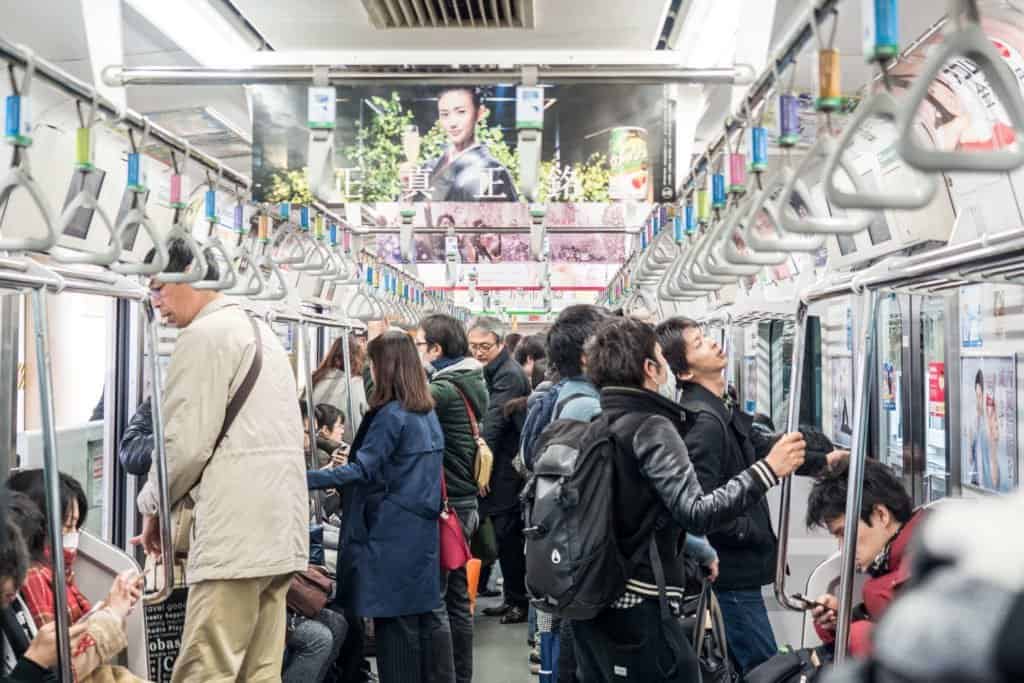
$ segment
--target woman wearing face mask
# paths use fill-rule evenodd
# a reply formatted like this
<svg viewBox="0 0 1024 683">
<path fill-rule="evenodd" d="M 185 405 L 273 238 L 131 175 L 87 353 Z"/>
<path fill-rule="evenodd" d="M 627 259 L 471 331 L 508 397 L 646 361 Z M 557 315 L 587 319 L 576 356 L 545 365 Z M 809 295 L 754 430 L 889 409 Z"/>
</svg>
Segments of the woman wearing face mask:
<svg viewBox="0 0 1024 683">
<path fill-rule="evenodd" d="M 141 596 L 143 578 L 135 571 L 126 572 L 116 577 L 107 598 L 93 606 L 77 586 L 73 569 L 77 555 L 81 528 L 85 521 L 88 508 L 84 491 L 75 478 L 60 473 L 60 502 L 63 518 L 62 541 L 67 590 L 66 595 L 71 623 L 87 622 L 91 645 L 77 648 L 72 664 L 77 682 L 87 680 L 99 672 L 110 673 L 116 681 L 139 680 L 122 667 L 111 667 L 103 663 L 121 651 L 127 644 L 123 623 Z M 26 536 L 31 562 L 26 578 L 20 590 L 19 599 L 33 620 L 30 629 L 37 629 L 55 620 L 55 597 L 52 590 L 53 572 L 49 540 L 44 528 L 37 533 Z M 47 510 L 43 469 L 19 471 L 8 479 L 8 488 L 25 494 L 45 516 Z"/>
</svg>

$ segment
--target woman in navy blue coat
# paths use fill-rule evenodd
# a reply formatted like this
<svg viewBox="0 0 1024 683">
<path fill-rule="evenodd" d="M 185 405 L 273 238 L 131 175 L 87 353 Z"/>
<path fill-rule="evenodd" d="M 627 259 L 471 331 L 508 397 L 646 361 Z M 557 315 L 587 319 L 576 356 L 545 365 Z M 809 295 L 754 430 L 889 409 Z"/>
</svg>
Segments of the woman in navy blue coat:
<svg viewBox="0 0 1024 683">
<path fill-rule="evenodd" d="M 389 332 L 373 340 L 368 347 L 374 386 L 369 408 L 354 440 L 348 465 L 306 473 L 310 489 L 345 488 L 337 573 L 338 601 L 358 616 L 374 618 L 377 636 L 378 667 L 382 683 L 418 683 L 429 680 L 432 667 L 430 642 L 434 628 L 432 611 L 440 606 L 439 531 L 443 437 L 418 353 L 410 336 L 400 332 Z"/>
</svg>

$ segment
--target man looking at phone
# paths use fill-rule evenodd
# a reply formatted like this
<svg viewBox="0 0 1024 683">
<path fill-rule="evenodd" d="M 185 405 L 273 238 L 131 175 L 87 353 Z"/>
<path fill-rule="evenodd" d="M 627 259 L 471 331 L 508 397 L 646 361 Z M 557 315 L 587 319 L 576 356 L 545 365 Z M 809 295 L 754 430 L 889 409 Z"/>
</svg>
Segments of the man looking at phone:
<svg viewBox="0 0 1024 683">
<path fill-rule="evenodd" d="M 850 631 L 849 652 L 853 657 L 870 654 L 870 635 L 875 622 L 880 618 L 909 576 L 910 566 L 907 551 L 925 514 L 920 510 L 914 511 L 911 499 L 900 482 L 885 465 L 870 459 L 866 462 L 861 510 L 858 522 L 855 560 L 857 569 L 870 575 L 863 588 L 863 603 L 855 608 Z M 807 512 L 807 527 L 824 527 L 841 542 L 843 538 L 848 484 L 848 460 L 844 458 L 815 484 L 809 497 Z M 827 594 L 816 598 L 812 611 L 818 636 L 826 643 L 834 643 L 839 600 L 833 595 Z"/>
</svg>

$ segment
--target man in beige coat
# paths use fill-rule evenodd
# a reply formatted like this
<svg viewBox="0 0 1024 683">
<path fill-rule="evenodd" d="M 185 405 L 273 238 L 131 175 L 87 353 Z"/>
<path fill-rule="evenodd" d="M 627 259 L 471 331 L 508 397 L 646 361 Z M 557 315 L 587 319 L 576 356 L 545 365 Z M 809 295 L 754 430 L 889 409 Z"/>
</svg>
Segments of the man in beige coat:
<svg viewBox="0 0 1024 683">
<path fill-rule="evenodd" d="M 255 333 L 242 307 L 215 291 L 196 289 L 185 283 L 164 283 L 157 278 L 150 282 L 152 301 L 166 322 L 181 330 L 170 360 L 162 403 L 171 507 L 190 494 L 195 503 L 193 529 L 186 574 L 190 589 L 181 647 L 172 681 L 235 682 L 279 681 L 286 633 L 286 595 L 291 576 L 308 566 L 308 523 L 302 423 L 295 397 L 298 391 L 287 356 L 276 335 L 261 321 L 262 367 L 252 390 L 215 454 L 213 450 L 231 398 L 247 374 L 255 354 Z M 159 553 L 160 543 L 155 467 L 136 502 L 145 519 L 141 541 L 148 553 Z M 170 241 L 168 272 L 185 272 L 194 258 L 182 240 Z M 204 280 L 217 280 L 217 264 L 211 261 Z"/>
</svg>

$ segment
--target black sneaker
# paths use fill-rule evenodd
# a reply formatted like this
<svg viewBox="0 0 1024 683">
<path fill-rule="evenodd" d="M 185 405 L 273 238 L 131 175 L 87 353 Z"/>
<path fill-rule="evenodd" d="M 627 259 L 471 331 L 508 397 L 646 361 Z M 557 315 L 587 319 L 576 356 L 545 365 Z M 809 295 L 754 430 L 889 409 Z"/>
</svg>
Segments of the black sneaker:
<svg viewBox="0 0 1024 683">
<path fill-rule="evenodd" d="M 498 606 L 483 609 L 483 614 L 490 617 L 503 616 L 511 609 L 511 606 L 507 604 L 503 604 Z"/>
<path fill-rule="evenodd" d="M 499 590 L 486 590 L 478 592 L 478 597 L 489 598 L 500 597 L 503 593 Z"/>
<path fill-rule="evenodd" d="M 516 624 L 528 622 L 528 611 L 526 607 L 518 606 L 510 606 L 501 618 L 501 624 Z"/>
</svg>

